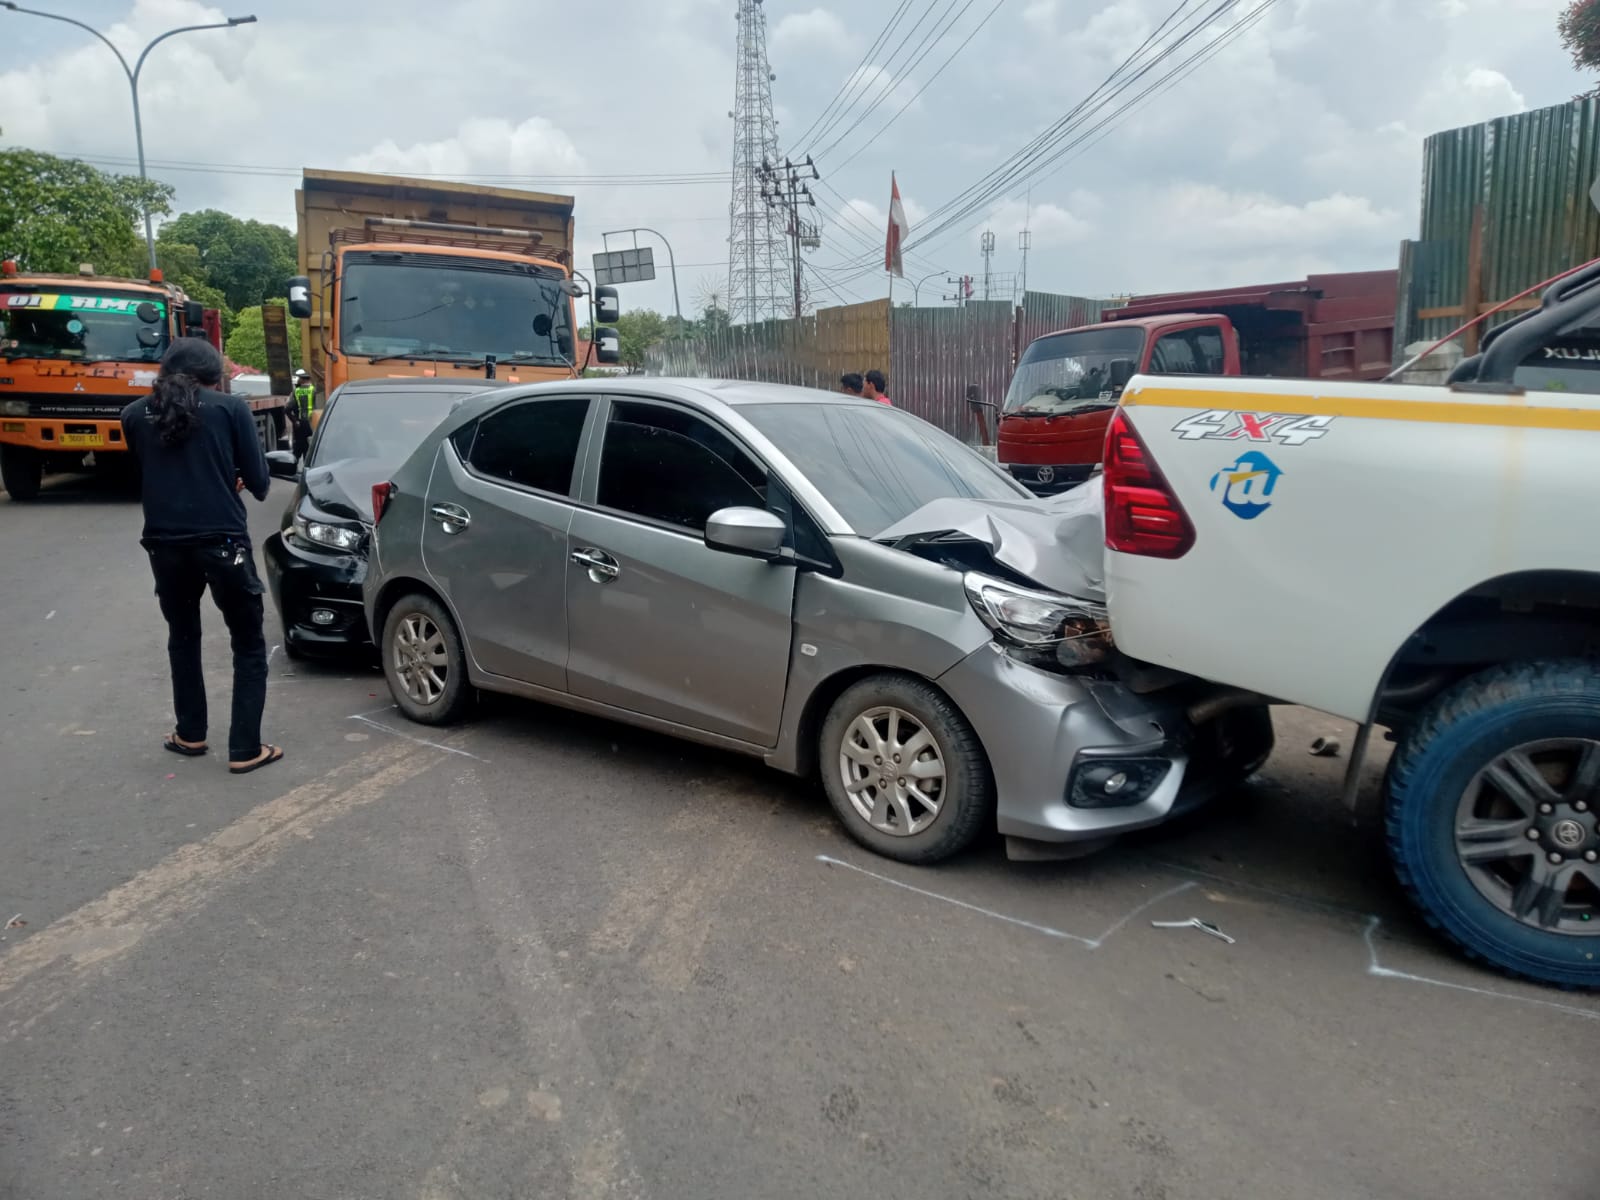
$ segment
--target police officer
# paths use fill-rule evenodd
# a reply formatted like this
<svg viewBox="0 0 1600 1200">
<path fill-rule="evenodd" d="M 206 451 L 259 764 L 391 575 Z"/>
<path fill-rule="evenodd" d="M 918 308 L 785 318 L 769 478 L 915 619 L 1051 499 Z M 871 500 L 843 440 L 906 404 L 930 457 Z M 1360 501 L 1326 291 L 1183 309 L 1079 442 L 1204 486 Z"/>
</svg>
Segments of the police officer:
<svg viewBox="0 0 1600 1200">
<path fill-rule="evenodd" d="M 295 372 L 292 397 L 291 416 L 294 422 L 293 439 L 293 451 L 297 460 L 304 460 L 308 452 L 312 431 L 311 416 L 315 402 L 315 389 L 311 382 L 308 372 L 302 368 Z"/>
</svg>

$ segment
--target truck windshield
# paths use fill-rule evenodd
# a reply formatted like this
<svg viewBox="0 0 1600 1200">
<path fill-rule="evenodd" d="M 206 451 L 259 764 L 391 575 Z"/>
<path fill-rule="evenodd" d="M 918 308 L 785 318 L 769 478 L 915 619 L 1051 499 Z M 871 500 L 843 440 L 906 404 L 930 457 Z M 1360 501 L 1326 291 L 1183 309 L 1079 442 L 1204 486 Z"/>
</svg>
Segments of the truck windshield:
<svg viewBox="0 0 1600 1200">
<path fill-rule="evenodd" d="M 1008 414 L 1035 415 L 1060 415 L 1112 405 L 1116 399 L 1110 380 L 1110 364 L 1117 360 L 1128 360 L 1136 367 L 1140 364 L 1145 336 L 1141 329 L 1132 327 L 1066 333 L 1038 338 L 1024 352 L 1007 394 L 1003 411 Z"/>
<path fill-rule="evenodd" d="M 571 337 L 570 306 L 557 278 L 504 267 L 483 268 L 383 261 L 346 264 L 341 297 L 341 348 L 348 354 L 372 357 L 517 358 L 536 364 L 567 365 L 568 359 L 561 351 L 562 334 Z"/>
<path fill-rule="evenodd" d="M 28 289 L 0 290 L 0 356 L 6 359 L 31 358 L 93 362 L 158 363 L 168 346 L 167 303 L 146 294 L 87 289 L 59 293 Z"/>
</svg>

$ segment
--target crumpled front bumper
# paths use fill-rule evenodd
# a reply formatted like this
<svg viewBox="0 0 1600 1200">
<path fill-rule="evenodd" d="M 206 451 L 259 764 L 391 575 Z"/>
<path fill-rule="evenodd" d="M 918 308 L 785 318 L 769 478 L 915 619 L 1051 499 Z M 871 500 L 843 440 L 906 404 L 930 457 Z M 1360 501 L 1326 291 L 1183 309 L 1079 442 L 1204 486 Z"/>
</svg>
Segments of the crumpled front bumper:
<svg viewBox="0 0 1600 1200">
<path fill-rule="evenodd" d="M 1198 729 L 1190 722 L 1179 699 L 1138 695 L 1115 681 L 1063 675 L 1018 663 L 990 642 L 948 671 L 936 681 L 964 711 L 986 749 L 997 787 L 997 828 L 1002 835 L 1044 842 L 1090 841 L 1160 824 L 1241 779 L 1271 751 L 1271 723 L 1262 709 L 1240 710 Z M 1108 795 L 1104 783 L 1119 774 L 1129 781 L 1121 795 Z"/>
<path fill-rule="evenodd" d="M 368 565 L 364 554 L 307 550 L 284 537 L 281 531 L 270 535 L 262 546 L 268 585 L 282 620 L 285 637 L 297 652 L 334 654 L 371 645 L 363 608 L 363 587 Z M 319 612 L 332 614 L 333 621 L 317 622 L 313 615 Z"/>
</svg>

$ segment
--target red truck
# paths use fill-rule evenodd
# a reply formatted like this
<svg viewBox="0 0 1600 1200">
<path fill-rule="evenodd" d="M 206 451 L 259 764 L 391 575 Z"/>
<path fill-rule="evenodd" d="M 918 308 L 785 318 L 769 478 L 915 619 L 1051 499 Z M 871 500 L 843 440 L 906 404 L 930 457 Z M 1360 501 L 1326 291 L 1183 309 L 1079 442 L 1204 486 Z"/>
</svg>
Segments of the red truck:
<svg viewBox="0 0 1600 1200">
<path fill-rule="evenodd" d="M 1037 494 L 1053 494 L 1085 481 L 1101 461 L 1106 429 L 1124 387 L 1134 375 L 1212 375 L 1365 380 L 1382 378 L 1391 369 L 1398 272 L 1382 271 L 1312 276 L 1300 282 L 1138 297 L 1107 313 L 1101 323 L 1039 336 L 1023 352 L 1001 411 L 997 436 L 999 463 Z"/>
</svg>

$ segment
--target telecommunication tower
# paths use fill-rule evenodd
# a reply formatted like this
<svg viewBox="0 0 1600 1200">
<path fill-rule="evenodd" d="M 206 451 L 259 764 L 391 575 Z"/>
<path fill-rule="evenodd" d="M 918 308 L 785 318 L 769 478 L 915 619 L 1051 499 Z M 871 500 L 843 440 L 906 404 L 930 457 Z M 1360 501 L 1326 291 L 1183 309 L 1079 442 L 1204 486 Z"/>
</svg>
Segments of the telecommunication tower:
<svg viewBox="0 0 1600 1200">
<path fill-rule="evenodd" d="M 771 86 L 775 77 L 769 67 L 766 46 L 766 22 L 763 0 L 739 0 L 736 18 L 738 24 L 735 105 L 730 115 L 734 123 L 734 150 L 730 212 L 729 312 L 732 323 L 756 322 L 789 315 L 793 303 L 788 221 L 784 213 L 768 203 L 763 182 L 764 170 L 780 160 Z"/>
</svg>

